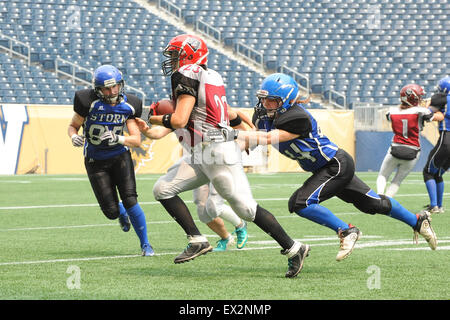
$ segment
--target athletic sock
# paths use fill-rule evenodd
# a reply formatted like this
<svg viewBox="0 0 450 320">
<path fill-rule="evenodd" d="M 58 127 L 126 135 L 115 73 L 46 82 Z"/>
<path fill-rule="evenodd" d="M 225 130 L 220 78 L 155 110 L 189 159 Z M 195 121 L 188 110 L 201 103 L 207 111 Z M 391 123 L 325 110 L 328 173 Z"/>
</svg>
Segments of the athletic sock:
<svg viewBox="0 0 450 320">
<path fill-rule="evenodd" d="M 126 210 L 125 207 L 124 207 L 122 202 L 120 201 L 118 205 L 119 205 L 119 214 L 123 216 L 127 216 L 128 215 Z"/>
<path fill-rule="evenodd" d="M 318 204 L 312 204 L 307 207 L 296 212 L 298 215 L 319 224 L 327 227 L 333 230 L 337 233 L 340 230 L 345 230 L 349 228 L 349 225 L 334 215 L 329 209 Z"/>
<path fill-rule="evenodd" d="M 130 208 L 126 210 L 130 218 L 130 221 L 140 241 L 141 247 L 142 248 L 144 244 L 149 244 L 148 238 L 147 235 L 147 228 L 145 214 L 139 204 L 137 202 L 137 204 Z"/>
<path fill-rule="evenodd" d="M 294 245 L 294 241 L 285 231 L 276 219 L 270 212 L 263 208 L 257 205 L 257 210 L 255 215 L 255 219 L 253 221 L 256 225 L 278 242 L 280 246 L 284 249 L 289 249 Z"/>
<path fill-rule="evenodd" d="M 179 196 L 175 196 L 175 197 L 168 199 L 159 200 L 166 210 L 175 220 L 183 229 L 188 236 L 192 236 L 201 235 L 201 234 L 196 225 L 193 219 L 187 206 Z"/>
<path fill-rule="evenodd" d="M 401 221 L 404 222 L 412 227 L 415 227 L 417 223 L 417 216 L 409 211 L 405 208 L 397 201 L 395 199 L 387 197 L 391 201 L 392 208 L 388 215 L 393 218 Z"/>
<path fill-rule="evenodd" d="M 437 205 L 437 185 L 435 180 L 434 179 L 430 179 L 425 182 L 430 201 L 430 206 L 433 207 Z"/>
<path fill-rule="evenodd" d="M 443 206 L 443 202 L 444 186 L 444 181 L 440 182 L 439 181 L 436 185 L 437 202 L 436 202 L 438 207 L 441 208 Z"/>
</svg>

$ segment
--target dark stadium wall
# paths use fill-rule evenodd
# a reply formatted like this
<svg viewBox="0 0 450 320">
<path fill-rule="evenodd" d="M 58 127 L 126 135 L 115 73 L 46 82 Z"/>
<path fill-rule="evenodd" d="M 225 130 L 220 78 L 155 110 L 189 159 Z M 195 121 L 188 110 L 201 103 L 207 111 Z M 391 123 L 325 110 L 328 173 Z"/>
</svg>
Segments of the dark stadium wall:
<svg viewBox="0 0 450 320">
<path fill-rule="evenodd" d="M 356 171 L 371 171 L 378 172 L 382 162 L 389 147 L 393 134 L 392 132 L 361 131 L 360 131 L 355 131 L 356 139 L 356 144 L 355 148 L 356 158 Z M 413 169 L 413 171 L 422 171 L 427 159 L 429 153 L 434 146 L 425 138 L 421 135 L 420 139 L 421 143 L 421 152 L 419 160 Z"/>
</svg>

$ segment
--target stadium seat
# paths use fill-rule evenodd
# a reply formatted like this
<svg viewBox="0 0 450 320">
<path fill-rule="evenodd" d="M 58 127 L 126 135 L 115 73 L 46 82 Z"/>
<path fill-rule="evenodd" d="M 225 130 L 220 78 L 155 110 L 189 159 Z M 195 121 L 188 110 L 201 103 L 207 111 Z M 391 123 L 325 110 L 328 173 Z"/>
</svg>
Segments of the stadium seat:
<svg viewBox="0 0 450 320">
<path fill-rule="evenodd" d="M 375 86 L 380 86 L 383 80 L 416 80 L 426 85 L 428 92 L 432 91 L 438 78 L 443 75 L 450 74 L 450 67 L 445 63 L 450 57 L 449 50 L 442 51 L 450 37 L 442 32 L 447 24 L 446 14 L 436 14 L 435 9 L 444 10 L 450 5 L 434 2 L 418 1 L 410 2 L 373 0 L 368 3 L 361 0 L 341 1 L 319 1 L 307 0 L 300 3 L 293 1 L 229 1 L 181 0 L 175 2 L 182 10 L 182 19 L 191 24 L 200 19 L 221 30 L 224 45 L 232 47 L 239 42 L 250 44 L 263 54 L 265 67 L 275 71 L 281 64 L 301 71 L 311 78 L 311 91 L 318 94 L 331 87 L 341 89 L 347 97 L 352 87 L 346 80 L 375 80 Z M 127 80 L 145 91 L 150 96 L 168 90 L 161 86 L 149 87 L 148 83 L 166 83 L 160 71 L 161 51 L 172 35 L 184 32 L 155 16 L 134 2 L 86 0 L 76 2 L 82 18 L 79 25 L 70 25 L 68 7 L 73 4 L 69 1 L 44 0 L 38 1 L 0 0 L 0 22 L 2 33 L 30 43 L 32 66 L 24 65 L 34 79 L 52 78 L 61 83 L 69 83 L 68 79 L 59 79 L 50 72 L 37 73 L 37 63 L 50 71 L 57 56 L 77 63 L 91 70 L 103 63 L 113 63 L 123 68 Z M 242 84 L 234 80 L 237 74 L 247 74 L 252 75 L 244 87 L 258 88 L 261 75 L 245 66 L 232 61 L 211 48 L 210 66 L 223 74 L 227 71 L 226 82 L 228 91 L 240 92 Z M 10 82 L 14 76 L 23 84 L 37 81 L 21 73 L 23 68 L 5 63 L 0 69 L 12 73 L 7 76 Z M 367 25 L 367 5 L 379 6 L 382 25 L 375 29 Z M 99 15 L 106 5 L 114 14 L 114 20 L 120 28 L 106 28 L 107 32 L 96 32 L 106 21 Z M 391 101 L 393 93 L 387 92 L 386 98 L 373 97 L 380 102 Z M 230 104 L 241 104 L 237 100 L 242 94 L 235 93 L 230 99 Z M 422 18 L 420 24 L 411 24 L 416 11 Z M 60 96 L 59 91 L 54 91 L 59 101 L 67 102 L 67 96 Z M 252 97 L 242 97 L 244 104 L 253 104 Z M 24 52 L 25 48 L 19 47 L 17 52 Z M 413 68 L 418 63 L 422 68 Z M 114 54 L 118 46 L 120 53 Z M 235 74 L 230 76 L 229 72 L 234 70 Z M 112 17 L 105 20 L 112 23 Z"/>
</svg>

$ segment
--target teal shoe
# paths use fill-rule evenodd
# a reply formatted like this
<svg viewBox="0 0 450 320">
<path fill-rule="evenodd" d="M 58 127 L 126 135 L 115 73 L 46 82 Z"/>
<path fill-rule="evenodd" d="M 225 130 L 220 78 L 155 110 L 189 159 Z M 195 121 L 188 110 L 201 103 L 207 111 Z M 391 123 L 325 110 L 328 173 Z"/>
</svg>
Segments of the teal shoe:
<svg viewBox="0 0 450 320">
<path fill-rule="evenodd" d="M 216 248 L 213 249 L 213 252 L 221 252 L 226 251 L 228 247 L 232 246 L 235 242 L 234 243 L 234 239 L 231 235 L 228 239 L 222 239 L 218 241 L 217 240 L 217 244 Z"/>
<path fill-rule="evenodd" d="M 242 249 L 246 245 L 248 238 L 247 228 L 247 224 L 244 220 L 244 226 L 240 228 L 236 228 L 233 234 L 236 234 L 237 239 L 236 246 L 238 249 Z"/>
</svg>

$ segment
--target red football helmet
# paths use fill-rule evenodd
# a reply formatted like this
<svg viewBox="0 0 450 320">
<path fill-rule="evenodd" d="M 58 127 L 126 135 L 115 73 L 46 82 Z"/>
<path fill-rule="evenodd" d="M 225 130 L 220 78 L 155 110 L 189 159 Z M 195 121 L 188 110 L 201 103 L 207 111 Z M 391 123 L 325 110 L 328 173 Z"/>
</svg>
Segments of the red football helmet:
<svg viewBox="0 0 450 320">
<path fill-rule="evenodd" d="M 163 52 L 163 55 L 168 58 L 162 62 L 162 68 L 164 75 L 168 76 L 179 69 L 181 67 L 189 64 L 206 65 L 207 63 L 208 49 L 206 43 L 200 38 L 194 35 L 184 34 L 175 37 L 170 40 Z"/>
<path fill-rule="evenodd" d="M 400 94 L 400 98 L 403 105 L 412 107 L 414 106 L 418 106 L 421 101 L 425 95 L 426 94 L 424 90 L 420 85 L 414 84 L 408 84 L 401 89 Z"/>
</svg>

